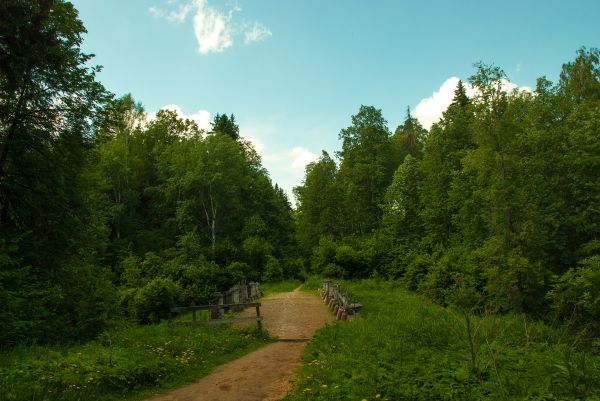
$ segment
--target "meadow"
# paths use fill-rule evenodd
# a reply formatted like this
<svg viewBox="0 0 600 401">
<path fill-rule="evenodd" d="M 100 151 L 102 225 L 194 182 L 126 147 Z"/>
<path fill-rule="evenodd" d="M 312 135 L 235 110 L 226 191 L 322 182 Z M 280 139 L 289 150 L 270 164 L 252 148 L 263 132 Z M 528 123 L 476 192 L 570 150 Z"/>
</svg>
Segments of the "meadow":
<svg viewBox="0 0 600 401">
<path fill-rule="evenodd" d="M 335 323 L 320 330 L 304 351 L 303 364 L 298 384 L 285 401 L 317 400 L 600 400 L 600 343 L 587 341 L 567 329 L 555 328 L 518 314 L 500 315 L 482 313 L 476 316 L 458 309 L 440 307 L 413 293 L 406 291 L 399 282 L 370 280 L 342 283 L 353 297 L 353 302 L 360 302 L 365 306 L 356 320 Z M 312 279 L 305 286 L 306 291 L 315 291 L 320 281 Z"/>
<path fill-rule="evenodd" d="M 139 400 L 155 393 L 165 391 L 204 376 L 216 366 L 237 358 L 271 341 L 267 333 L 253 327 L 245 328 L 233 328 L 226 326 L 170 326 L 166 322 L 154 325 L 140 326 L 125 324 L 104 333 L 97 339 L 80 345 L 42 346 L 19 346 L 0 352 L 0 401 L 41 401 L 45 400 L 62 401 L 87 400 Z"/>
</svg>

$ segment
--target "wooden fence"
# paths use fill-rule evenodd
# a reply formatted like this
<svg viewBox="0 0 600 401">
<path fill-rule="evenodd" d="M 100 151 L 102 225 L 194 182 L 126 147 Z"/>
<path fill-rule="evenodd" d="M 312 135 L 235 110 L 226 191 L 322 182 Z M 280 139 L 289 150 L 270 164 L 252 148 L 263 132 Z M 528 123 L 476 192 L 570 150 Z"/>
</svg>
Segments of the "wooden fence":
<svg viewBox="0 0 600 401">
<path fill-rule="evenodd" d="M 346 320 L 355 316 L 362 307 L 362 305 L 357 303 L 351 303 L 351 298 L 347 291 L 342 289 L 339 284 L 334 284 L 330 279 L 325 279 L 319 291 L 321 296 L 327 306 L 332 310 L 335 315 L 337 320 Z"/>
<path fill-rule="evenodd" d="M 218 324 L 235 323 L 249 321 L 256 321 L 259 328 L 261 328 L 261 320 L 260 309 L 261 303 L 252 301 L 263 296 L 259 283 L 253 282 L 247 283 L 243 282 L 236 285 L 224 293 L 214 293 L 212 302 L 208 305 L 177 307 L 170 309 L 171 313 L 180 314 L 192 312 L 192 320 L 189 322 L 183 322 L 173 323 L 176 325 Z M 256 308 L 256 317 L 234 317 L 223 319 L 224 313 L 240 311 L 250 307 Z M 208 310 L 208 319 L 204 319 L 198 321 L 196 311 Z"/>
</svg>

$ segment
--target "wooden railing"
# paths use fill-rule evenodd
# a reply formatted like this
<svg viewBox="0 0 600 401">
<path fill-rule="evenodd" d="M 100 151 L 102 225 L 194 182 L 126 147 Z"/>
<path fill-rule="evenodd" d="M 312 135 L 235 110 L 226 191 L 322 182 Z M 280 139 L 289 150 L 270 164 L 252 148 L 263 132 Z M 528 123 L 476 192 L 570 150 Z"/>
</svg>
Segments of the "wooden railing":
<svg viewBox="0 0 600 401">
<path fill-rule="evenodd" d="M 259 283 L 253 282 L 248 283 L 242 282 L 223 293 L 215 293 L 210 305 L 175 307 L 170 309 L 171 313 L 176 314 L 182 314 L 191 312 L 192 318 L 191 322 L 182 322 L 172 323 L 176 325 L 218 324 L 232 323 L 250 321 L 256 321 L 259 328 L 261 328 L 260 303 L 252 301 L 263 296 Z M 250 307 L 256 307 L 256 317 L 238 317 L 222 318 L 225 313 L 241 311 Z M 208 310 L 208 315 L 207 319 L 197 319 L 197 311 Z"/>
<path fill-rule="evenodd" d="M 351 299 L 349 293 L 341 288 L 339 284 L 335 284 L 327 278 L 323 283 L 319 290 L 322 298 L 327 306 L 332 310 L 335 315 L 337 320 L 346 320 L 350 317 L 355 316 L 362 307 L 362 305 L 357 303 L 351 303 Z"/>
<path fill-rule="evenodd" d="M 191 322 L 182 322 L 172 323 L 175 325 L 188 325 L 186 326 L 202 324 L 223 324 L 244 322 L 251 321 L 256 321 L 259 328 L 262 328 L 260 310 L 261 303 L 237 303 L 235 304 L 228 304 L 208 305 L 180 307 L 171 308 L 171 312 L 174 313 L 181 314 L 191 312 L 192 318 Z M 239 310 L 238 308 L 244 309 L 251 307 L 256 307 L 256 316 L 252 317 L 235 317 L 222 319 L 221 316 L 225 313 L 230 311 Z M 196 312 L 203 310 L 208 310 L 207 319 L 198 320 Z M 215 316 L 219 316 L 216 318 L 212 318 Z"/>
</svg>

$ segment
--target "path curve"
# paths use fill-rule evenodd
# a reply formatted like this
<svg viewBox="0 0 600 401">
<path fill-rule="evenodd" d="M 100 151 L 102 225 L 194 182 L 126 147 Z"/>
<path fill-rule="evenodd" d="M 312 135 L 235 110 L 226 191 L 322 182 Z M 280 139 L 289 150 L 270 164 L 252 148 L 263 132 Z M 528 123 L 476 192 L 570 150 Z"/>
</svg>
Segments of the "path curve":
<svg viewBox="0 0 600 401">
<path fill-rule="evenodd" d="M 292 292 L 272 294 L 262 299 L 261 314 L 263 318 L 263 326 L 273 335 L 281 340 L 263 347 L 238 359 L 218 367 L 209 374 L 195 382 L 162 395 L 151 398 L 146 401 L 273 401 L 282 399 L 292 388 L 295 370 L 300 366 L 302 352 L 307 342 L 318 328 L 334 320 L 332 315 L 317 297 L 303 292 L 298 288 Z M 251 316 L 256 313 L 253 308 L 242 313 Z"/>
</svg>

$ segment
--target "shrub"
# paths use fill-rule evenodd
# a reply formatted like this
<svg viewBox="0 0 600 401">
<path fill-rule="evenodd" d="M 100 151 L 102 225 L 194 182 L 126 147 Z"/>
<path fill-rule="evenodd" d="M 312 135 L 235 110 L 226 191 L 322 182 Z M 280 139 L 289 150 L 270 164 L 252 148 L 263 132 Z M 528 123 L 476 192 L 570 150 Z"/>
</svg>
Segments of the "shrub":
<svg viewBox="0 0 600 401">
<path fill-rule="evenodd" d="M 587 325 L 594 331 L 596 335 L 600 334 L 600 255 L 596 255 L 582 260 L 578 269 L 570 269 L 556 280 L 547 296 L 552 308 L 562 320 L 571 320 L 578 325 Z"/>
<path fill-rule="evenodd" d="M 152 280 L 143 287 L 138 290 L 133 300 L 132 307 L 133 316 L 141 323 L 159 322 L 160 319 L 168 317 L 170 308 L 175 306 L 180 300 L 183 291 L 179 285 L 169 278 L 158 277 Z"/>
<path fill-rule="evenodd" d="M 274 257 L 269 255 L 267 258 L 267 260 L 263 274 L 263 281 L 270 282 L 274 282 L 283 280 L 283 269 L 278 259 Z"/>
</svg>

